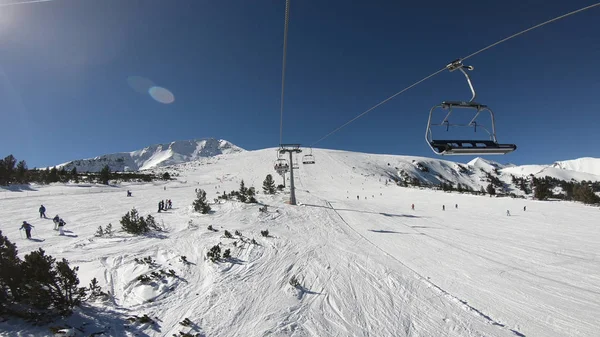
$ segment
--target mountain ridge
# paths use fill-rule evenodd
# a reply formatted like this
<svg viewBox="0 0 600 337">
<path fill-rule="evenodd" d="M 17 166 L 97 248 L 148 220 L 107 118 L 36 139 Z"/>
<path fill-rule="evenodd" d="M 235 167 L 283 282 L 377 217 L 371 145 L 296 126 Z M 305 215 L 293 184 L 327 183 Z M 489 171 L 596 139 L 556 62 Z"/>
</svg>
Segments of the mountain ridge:
<svg viewBox="0 0 600 337">
<path fill-rule="evenodd" d="M 107 164 L 112 171 L 117 171 L 121 172 L 146 170 L 158 167 L 172 165 L 196 160 L 203 157 L 210 157 L 222 154 L 228 154 L 246 151 L 243 148 L 239 147 L 228 141 L 222 139 L 208 138 L 201 139 L 183 140 L 151 145 L 141 149 L 129 152 L 120 152 L 102 155 L 91 158 L 74 160 L 58 165 L 57 168 L 65 168 L 65 170 L 71 170 L 75 168 L 80 172 L 98 172 Z"/>
</svg>

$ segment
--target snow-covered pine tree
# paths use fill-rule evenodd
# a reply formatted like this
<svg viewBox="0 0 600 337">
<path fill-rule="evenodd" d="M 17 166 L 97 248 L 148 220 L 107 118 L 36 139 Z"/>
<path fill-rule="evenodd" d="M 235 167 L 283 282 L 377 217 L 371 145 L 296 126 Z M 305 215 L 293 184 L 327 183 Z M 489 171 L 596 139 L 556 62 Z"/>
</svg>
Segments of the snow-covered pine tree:
<svg viewBox="0 0 600 337">
<path fill-rule="evenodd" d="M 199 188 L 196 194 L 196 199 L 193 203 L 194 210 L 203 214 L 207 214 L 211 209 L 206 199 L 206 192 Z"/>
<path fill-rule="evenodd" d="M 263 189 L 264 193 L 269 194 L 274 194 L 276 189 L 275 183 L 271 174 L 268 174 L 263 182 Z"/>
</svg>

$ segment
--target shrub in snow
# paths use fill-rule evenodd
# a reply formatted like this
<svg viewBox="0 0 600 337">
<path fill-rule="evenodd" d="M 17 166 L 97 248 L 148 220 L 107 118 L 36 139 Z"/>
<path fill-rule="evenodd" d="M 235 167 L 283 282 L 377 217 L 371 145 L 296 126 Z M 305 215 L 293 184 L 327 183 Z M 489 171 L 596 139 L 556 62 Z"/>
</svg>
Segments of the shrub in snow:
<svg viewBox="0 0 600 337">
<path fill-rule="evenodd" d="M 156 322 L 146 314 L 144 314 L 144 315 L 140 317 L 135 315 L 128 318 L 127 319 L 129 322 L 134 323 L 139 323 L 144 324 L 146 323 L 153 324 Z"/>
<path fill-rule="evenodd" d="M 151 278 L 149 276 L 145 275 L 141 275 L 137 277 L 137 280 L 141 282 L 142 283 L 146 284 L 151 282 Z"/>
<path fill-rule="evenodd" d="M 193 207 L 196 212 L 199 212 L 203 214 L 207 214 L 211 209 L 206 199 L 206 193 L 203 189 L 199 189 L 196 194 L 196 199 L 193 203 Z"/>
<path fill-rule="evenodd" d="M 223 258 L 226 259 L 227 259 L 231 258 L 231 254 L 230 249 L 226 249 L 223 254 Z"/>
<path fill-rule="evenodd" d="M 240 236 L 242 236 L 241 232 L 237 230 L 235 231 L 235 235 Z"/>
<path fill-rule="evenodd" d="M 179 334 L 174 334 L 171 336 L 178 337 L 199 337 L 204 336 L 204 335 L 200 333 L 194 334 L 188 332 L 184 332 L 180 331 Z M 183 325 L 181 321 L 180 324 L 182 324 Z"/>
<path fill-rule="evenodd" d="M 99 226 L 98 229 L 95 234 L 96 237 L 101 237 L 105 234 L 104 233 L 102 226 Z"/>
<path fill-rule="evenodd" d="M 110 223 L 105 227 L 104 231 L 104 235 L 107 236 L 111 236 L 113 235 L 112 224 Z"/>
<path fill-rule="evenodd" d="M 258 245 L 258 244 L 254 238 L 251 240 L 251 244 Z"/>
<path fill-rule="evenodd" d="M 160 230 L 160 227 L 156 223 L 155 219 L 150 215 L 148 215 L 145 220 L 144 217 L 140 217 L 136 209 L 134 208 L 124 216 L 122 218 L 120 222 L 124 231 L 128 233 L 137 235 L 146 233 L 152 230 Z"/>
<path fill-rule="evenodd" d="M 261 235 L 264 237 L 268 237 L 269 235 L 269 231 L 267 230 L 263 230 L 265 231 L 261 231 Z"/>
<path fill-rule="evenodd" d="M 231 238 L 233 237 L 229 231 L 225 230 L 224 233 L 225 238 Z"/>
<path fill-rule="evenodd" d="M 188 318 L 186 318 L 182 321 L 178 323 L 182 325 L 185 326 L 190 326 L 194 323 Z"/>
<path fill-rule="evenodd" d="M 90 283 L 88 288 L 89 294 L 89 299 L 95 299 L 99 298 L 104 300 L 108 299 L 108 294 L 102 291 L 102 288 L 99 286 L 96 278 L 93 278 Z"/>
<path fill-rule="evenodd" d="M 211 231 L 217 232 L 219 230 L 214 229 L 212 225 L 210 225 L 206 228 Z"/>
<path fill-rule="evenodd" d="M 284 185 L 283 184 L 279 184 L 277 187 L 277 189 L 281 191 L 284 190 Z"/>
<path fill-rule="evenodd" d="M 218 261 L 221 257 L 221 250 L 219 245 L 216 245 L 212 247 L 207 254 L 207 257 L 213 262 L 214 262 Z"/>
<path fill-rule="evenodd" d="M 296 288 L 300 288 L 300 283 L 296 277 L 294 276 L 293 275 L 290 279 L 289 283 L 292 287 Z"/>
</svg>

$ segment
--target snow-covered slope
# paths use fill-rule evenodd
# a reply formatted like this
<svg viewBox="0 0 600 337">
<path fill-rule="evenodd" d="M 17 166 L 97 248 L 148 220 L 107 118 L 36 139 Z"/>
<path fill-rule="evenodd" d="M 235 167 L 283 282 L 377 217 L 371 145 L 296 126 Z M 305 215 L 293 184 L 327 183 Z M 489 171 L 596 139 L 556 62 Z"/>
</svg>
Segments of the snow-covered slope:
<svg viewBox="0 0 600 337">
<path fill-rule="evenodd" d="M 585 157 L 572 160 L 563 161 L 559 161 L 555 162 L 552 166 L 556 168 L 586 173 L 597 175 L 600 175 L 600 158 Z"/>
<path fill-rule="evenodd" d="M 63 167 L 67 170 L 71 170 L 75 166 L 79 172 L 98 172 L 107 164 L 112 171 L 135 171 L 176 164 L 195 160 L 199 158 L 240 152 L 245 150 L 225 140 L 210 139 L 176 141 L 166 144 L 156 144 L 137 151 L 117 153 L 104 155 L 89 159 L 76 160 L 56 166 L 59 168 Z"/>
<path fill-rule="evenodd" d="M 572 170 L 543 165 L 523 165 L 503 169 L 502 172 L 511 174 L 524 176 L 533 175 L 539 178 L 548 176 L 554 178 L 567 181 L 575 180 L 576 181 L 600 181 L 600 175 L 598 175 Z"/>
<path fill-rule="evenodd" d="M 80 337 L 103 331 L 95 336 L 172 336 L 182 332 L 207 336 L 521 336 L 592 337 L 600 330 L 600 298 L 597 208 L 566 202 L 545 202 L 506 198 L 493 198 L 400 187 L 385 181 L 411 173 L 426 183 L 451 179 L 476 186 L 485 175 L 481 168 L 435 159 L 401 156 L 389 156 L 314 149 L 315 165 L 302 165 L 295 172 L 298 206 L 287 205 L 288 191 L 275 195 L 257 194 L 260 203 L 268 206 L 268 213 L 258 212 L 259 206 L 230 201 L 211 205 L 214 212 L 203 216 L 191 210 L 196 188 L 206 189 L 210 201 L 221 191 L 237 190 L 241 180 L 260 191 L 265 176 L 273 173 L 277 184 L 283 180 L 273 172 L 275 148 L 204 158 L 157 170 L 176 170 L 180 174 L 177 181 L 103 186 L 63 185 L 31 186 L 29 190 L 0 192 L 0 231 L 18 245 L 20 257 L 40 247 L 56 258 L 65 258 L 80 267 L 79 276 L 84 286 L 95 276 L 104 290 L 114 295 L 111 302 L 98 302 L 51 326 L 76 326 Z M 134 207 L 143 215 L 152 214 L 166 230 L 158 235 L 134 237 L 121 232 L 110 238 L 93 237 L 97 228 L 111 223 L 118 231 L 120 217 Z M 31 326 L 14 319 L 0 323 L 1 336 L 51 336 L 47 326 Z M 67 221 L 67 236 L 57 236 L 50 220 L 35 218 L 38 205 L 44 204 L 50 217 L 57 213 Z M 214 244 L 231 251 L 232 259 L 212 263 L 204 257 Z M 18 226 L 24 219 L 35 225 L 34 240 L 21 239 Z M 126 318 L 148 314 L 156 324 L 131 324 Z M 156 213 L 156 205 L 160 199 L 173 199 L 173 210 Z M 155 271 L 159 279 L 144 285 L 137 277 Z M 224 230 L 242 232 L 231 239 L 224 237 Z M 148 256 L 155 262 L 149 265 L 135 261 Z M 291 277 L 299 279 L 300 287 L 290 286 Z M 176 277 L 159 273 L 171 269 Z M 193 324 L 179 324 L 187 317 Z M 133 197 L 126 197 L 126 190 L 133 191 Z M 259 234 L 268 228 L 268 238 Z M 210 224 L 219 232 L 207 231 Z"/>
</svg>

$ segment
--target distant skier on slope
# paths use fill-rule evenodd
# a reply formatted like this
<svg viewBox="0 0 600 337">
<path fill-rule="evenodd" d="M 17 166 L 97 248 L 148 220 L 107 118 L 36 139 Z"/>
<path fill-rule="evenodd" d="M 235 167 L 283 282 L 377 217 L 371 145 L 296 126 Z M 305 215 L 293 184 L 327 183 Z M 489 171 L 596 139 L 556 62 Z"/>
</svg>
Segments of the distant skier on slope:
<svg viewBox="0 0 600 337">
<path fill-rule="evenodd" d="M 42 218 L 46 218 L 46 217 L 45 213 L 46 209 L 42 204 L 39 209 L 40 217 L 40 218 L 44 217 Z"/>
<path fill-rule="evenodd" d="M 523 210 L 526 211 L 526 206 L 524 206 Z"/>
<path fill-rule="evenodd" d="M 510 216 L 511 215 L 509 210 L 507 210 L 506 213 L 507 216 Z"/>
<path fill-rule="evenodd" d="M 445 205 L 442 205 L 442 210 L 445 211 Z"/>
<path fill-rule="evenodd" d="M 412 211 L 413 210 L 415 209 L 415 205 L 413 203 L 411 206 Z"/>
<path fill-rule="evenodd" d="M 31 225 L 25 221 L 23 221 L 23 223 L 21 227 L 20 226 L 20 230 L 25 230 L 27 239 L 31 239 L 31 230 L 34 226 Z"/>
</svg>

